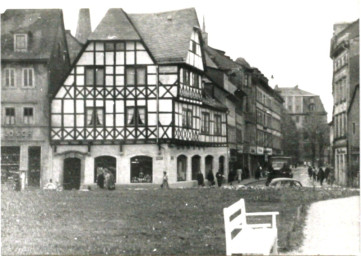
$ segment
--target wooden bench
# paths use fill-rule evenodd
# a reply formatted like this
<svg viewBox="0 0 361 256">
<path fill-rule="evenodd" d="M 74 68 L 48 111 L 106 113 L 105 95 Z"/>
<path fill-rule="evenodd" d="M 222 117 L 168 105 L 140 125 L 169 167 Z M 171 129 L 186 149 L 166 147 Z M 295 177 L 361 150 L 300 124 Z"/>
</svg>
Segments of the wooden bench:
<svg viewBox="0 0 361 256">
<path fill-rule="evenodd" d="M 262 212 L 246 213 L 244 198 L 223 210 L 224 214 L 226 244 L 226 255 L 239 254 L 256 254 L 269 255 L 270 253 L 277 254 L 277 234 L 276 215 L 280 214 L 277 212 Z M 247 224 L 247 216 L 272 216 L 272 223 L 256 224 Z M 234 235 L 236 229 L 240 232 Z"/>
</svg>

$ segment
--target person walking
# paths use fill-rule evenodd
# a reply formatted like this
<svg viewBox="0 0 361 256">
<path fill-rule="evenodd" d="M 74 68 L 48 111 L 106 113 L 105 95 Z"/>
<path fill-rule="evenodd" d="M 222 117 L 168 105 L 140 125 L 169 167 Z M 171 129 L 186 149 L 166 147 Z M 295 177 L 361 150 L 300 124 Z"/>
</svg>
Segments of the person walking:
<svg viewBox="0 0 361 256">
<path fill-rule="evenodd" d="M 223 175 L 221 171 L 222 170 L 218 170 L 218 173 L 217 171 L 216 176 L 218 187 L 221 187 L 223 179 Z"/>
<path fill-rule="evenodd" d="M 237 170 L 237 174 L 238 182 L 239 184 L 242 180 L 242 176 L 243 172 L 241 167 L 240 166 Z"/>
<path fill-rule="evenodd" d="M 164 188 L 169 189 L 168 178 L 167 172 L 165 170 L 163 173 L 163 177 L 162 181 L 161 188 Z"/>
<path fill-rule="evenodd" d="M 197 176 L 198 186 L 204 186 L 204 177 L 201 171 L 198 171 Z"/>
<path fill-rule="evenodd" d="M 324 177 L 327 182 L 331 169 L 330 171 L 330 169 L 328 165 L 325 170 L 325 177 Z"/>
<path fill-rule="evenodd" d="M 309 166 L 308 169 L 308 175 L 310 179 L 313 177 L 313 171 L 311 166 Z"/>
<path fill-rule="evenodd" d="M 255 174 L 255 178 L 258 180 L 259 180 L 261 175 L 262 169 L 263 168 L 259 165 L 256 170 Z"/>
<path fill-rule="evenodd" d="M 322 167 L 320 167 L 318 173 L 318 181 L 319 181 L 321 186 L 322 186 L 324 178 L 325 178 L 325 175 L 323 170 Z"/>
<path fill-rule="evenodd" d="M 313 181 L 316 181 L 317 179 L 317 172 L 315 167 L 313 165 L 312 170 Z"/>
</svg>

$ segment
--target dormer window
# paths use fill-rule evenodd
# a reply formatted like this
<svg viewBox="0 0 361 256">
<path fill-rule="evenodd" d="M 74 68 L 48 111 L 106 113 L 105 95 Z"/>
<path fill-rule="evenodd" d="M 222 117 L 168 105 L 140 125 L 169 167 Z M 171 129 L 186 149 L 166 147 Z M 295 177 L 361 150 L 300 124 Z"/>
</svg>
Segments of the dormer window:
<svg viewBox="0 0 361 256">
<path fill-rule="evenodd" d="M 312 102 L 309 106 L 309 110 L 312 111 L 316 110 L 315 109 L 315 104 L 313 103 Z"/>
<path fill-rule="evenodd" d="M 14 37 L 14 51 L 17 52 L 26 52 L 27 50 L 27 40 L 28 42 L 27 34 L 15 34 Z"/>
</svg>

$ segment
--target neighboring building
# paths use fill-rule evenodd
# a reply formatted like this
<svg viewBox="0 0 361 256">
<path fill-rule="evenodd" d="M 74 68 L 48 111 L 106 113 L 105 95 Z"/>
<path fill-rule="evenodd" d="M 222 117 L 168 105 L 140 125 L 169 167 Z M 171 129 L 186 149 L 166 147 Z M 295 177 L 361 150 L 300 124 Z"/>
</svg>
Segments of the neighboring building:
<svg viewBox="0 0 361 256">
<path fill-rule="evenodd" d="M 206 62 L 207 68 L 206 74 L 209 79 L 205 83 L 205 89 L 215 98 L 226 105 L 228 110 L 227 115 L 228 146 L 230 154 L 230 167 L 236 169 L 244 166 L 243 144 L 245 128 L 244 113 L 244 100 L 245 94 L 242 89 L 243 85 L 240 79 L 242 75 L 239 65 L 232 61 L 223 51 L 215 49 L 205 45 Z"/>
<path fill-rule="evenodd" d="M 317 120 L 326 127 L 327 123 L 327 113 L 324 108 L 323 104 L 319 96 L 306 91 L 302 90 L 297 86 L 293 87 L 280 87 L 276 86 L 274 90 L 278 91 L 284 100 L 284 106 L 288 113 L 292 118 L 295 123 L 297 128 L 300 132 L 299 151 L 300 155 L 298 160 L 303 163 L 303 162 L 312 163 L 313 159 L 312 147 L 310 145 L 310 141 L 308 137 L 307 129 L 312 129 L 312 127 L 308 127 L 309 123 L 307 119 L 313 116 L 317 116 Z M 328 149 L 323 146 L 322 155 L 318 154 L 319 150 L 316 150 L 316 154 L 315 158 L 324 162 L 325 157 L 327 161 L 327 153 L 323 151 Z M 318 149 L 320 145 L 316 145 L 316 149 Z"/>
<path fill-rule="evenodd" d="M 94 185 L 98 175 L 105 168 L 109 169 L 115 177 L 117 184 L 125 184 L 145 182 L 158 184 L 162 182 L 163 171 L 168 171 L 169 183 L 184 185 L 193 184 L 199 170 L 205 175 L 210 171 L 221 169 L 227 174 L 228 167 L 226 107 L 216 100 L 205 95 L 202 82 L 205 61 L 202 38 L 196 13 L 192 8 L 182 10 L 151 14 L 127 14 L 121 9 L 110 9 L 93 33 L 89 37 L 66 79 L 53 98 L 51 104 L 51 141 L 53 149 L 52 179 L 63 184 L 65 189 L 79 188 L 83 185 Z"/>
<path fill-rule="evenodd" d="M 1 166 L 2 172 L 23 170 L 27 172 L 27 185 L 32 186 L 39 186 L 48 180 L 47 171 L 51 170 L 51 148 L 49 142 L 49 115 L 49 95 L 58 88 L 61 78 L 69 71 L 70 65 L 63 19 L 62 11 L 57 9 L 22 10 L 6 10 L 1 16 L 1 90 L 1 108 L 2 113 L 1 128 Z"/>
<path fill-rule="evenodd" d="M 334 34 L 331 41 L 330 57 L 333 59 L 333 82 L 332 87 L 334 103 L 333 110 L 333 132 L 334 138 L 333 142 L 334 164 L 336 182 L 341 185 L 345 185 L 354 183 L 353 179 L 357 178 L 350 174 L 351 170 L 351 164 L 355 165 L 359 158 L 359 151 L 351 140 L 354 136 L 348 132 L 351 132 L 349 125 L 355 123 L 355 129 L 359 125 L 359 121 L 358 117 L 353 110 L 352 104 L 358 105 L 358 97 L 353 96 L 359 92 L 356 88 L 359 84 L 359 20 L 351 23 L 334 24 Z M 356 99 L 355 103 L 352 99 Z"/>
<path fill-rule="evenodd" d="M 246 126 L 247 133 L 245 137 L 251 138 L 249 152 L 249 164 L 253 172 L 256 170 L 257 165 L 266 166 L 270 156 L 283 154 L 282 145 L 282 140 L 281 125 L 282 113 L 281 109 L 283 101 L 282 97 L 274 90 L 269 86 L 267 78 L 256 68 L 252 68 L 250 89 L 246 91 L 248 100 L 247 104 L 250 105 L 249 110 L 246 115 L 250 115 L 251 117 L 247 119 L 248 126 Z M 237 62 L 242 63 L 240 58 Z"/>
</svg>

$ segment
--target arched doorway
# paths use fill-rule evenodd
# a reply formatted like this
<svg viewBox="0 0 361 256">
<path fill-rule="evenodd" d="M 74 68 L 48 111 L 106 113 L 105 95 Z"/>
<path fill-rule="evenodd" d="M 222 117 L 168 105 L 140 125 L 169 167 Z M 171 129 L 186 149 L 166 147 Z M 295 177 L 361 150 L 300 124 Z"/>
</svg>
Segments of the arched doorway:
<svg viewBox="0 0 361 256">
<path fill-rule="evenodd" d="M 94 182 L 96 182 L 98 175 L 102 174 L 105 168 L 110 171 L 113 174 L 115 182 L 116 180 L 116 158 L 111 156 L 98 156 L 100 157 L 96 157 L 94 161 Z"/>
<path fill-rule="evenodd" d="M 186 181 L 187 163 L 187 157 L 185 155 L 181 155 L 177 157 L 177 181 Z"/>
<path fill-rule="evenodd" d="M 223 175 L 224 173 L 224 166 L 225 160 L 224 156 L 220 156 L 219 159 L 219 170 Z"/>
<path fill-rule="evenodd" d="M 206 155 L 205 162 L 205 174 L 207 178 L 208 173 L 211 171 L 212 171 L 214 175 L 213 166 L 213 156 L 209 155 L 207 157 Z"/>
<path fill-rule="evenodd" d="M 64 159 L 64 168 L 63 185 L 64 189 L 69 190 L 74 189 L 78 189 L 80 188 L 81 178 L 81 160 L 78 158 L 68 158 Z"/>
<path fill-rule="evenodd" d="M 197 175 L 199 171 L 200 173 L 200 159 L 201 159 L 199 155 L 196 155 L 192 157 L 192 180 L 197 180 Z"/>
<path fill-rule="evenodd" d="M 152 163 L 152 158 L 147 156 L 135 156 L 130 159 L 131 163 L 131 176 L 130 174 L 131 179 L 131 183 L 152 183 L 153 178 Z"/>
</svg>

